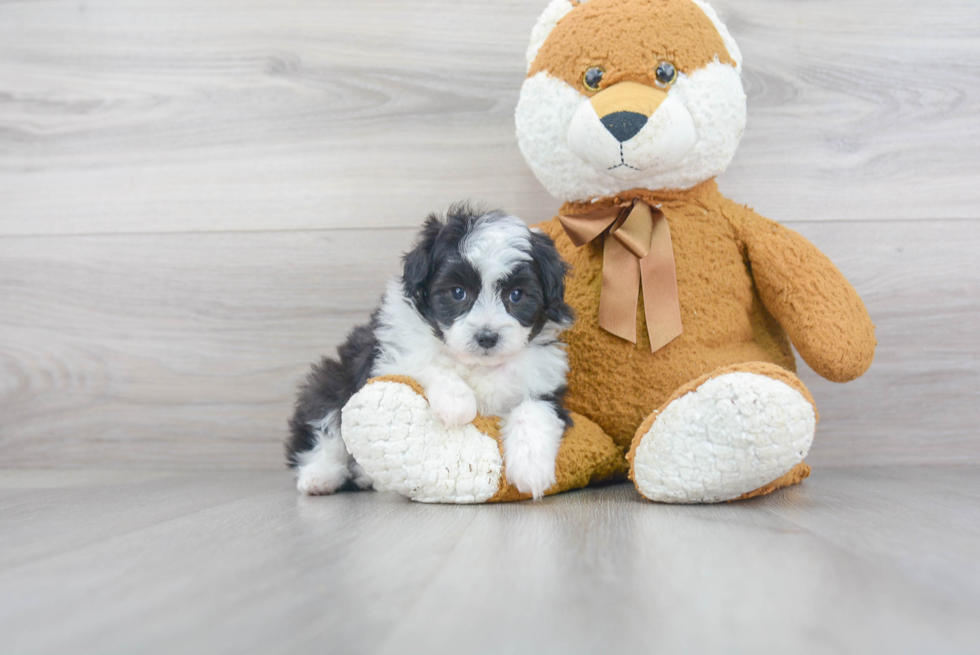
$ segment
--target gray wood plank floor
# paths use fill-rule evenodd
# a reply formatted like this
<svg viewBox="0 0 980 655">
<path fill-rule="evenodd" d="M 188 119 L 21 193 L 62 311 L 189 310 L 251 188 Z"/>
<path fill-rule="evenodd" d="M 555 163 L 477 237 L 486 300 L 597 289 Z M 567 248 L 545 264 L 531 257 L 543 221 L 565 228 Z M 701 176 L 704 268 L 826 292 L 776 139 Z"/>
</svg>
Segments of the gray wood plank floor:
<svg viewBox="0 0 980 655">
<path fill-rule="evenodd" d="M 749 502 L 708 506 L 666 506 L 643 502 L 630 485 L 574 492 L 535 503 L 472 507 L 426 506 L 373 492 L 316 498 L 298 497 L 287 472 L 0 471 L 0 653 L 582 653 L 649 652 L 940 653 L 975 652 L 980 630 L 980 471 L 975 467 L 819 469 L 801 486 Z"/>
</svg>

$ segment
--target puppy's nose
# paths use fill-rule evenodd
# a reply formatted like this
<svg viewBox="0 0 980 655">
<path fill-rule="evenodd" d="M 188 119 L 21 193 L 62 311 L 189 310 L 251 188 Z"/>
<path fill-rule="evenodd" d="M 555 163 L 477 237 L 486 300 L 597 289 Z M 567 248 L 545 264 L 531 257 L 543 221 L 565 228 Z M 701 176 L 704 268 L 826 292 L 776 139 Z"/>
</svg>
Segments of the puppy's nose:
<svg viewBox="0 0 980 655">
<path fill-rule="evenodd" d="M 475 337 L 477 342 L 481 348 L 488 349 L 493 348 L 497 343 L 499 339 L 499 334 L 488 329 L 483 329 L 478 332 Z"/>
<path fill-rule="evenodd" d="M 628 111 L 617 111 L 606 116 L 601 119 L 602 123 L 611 134 L 621 143 L 629 140 L 635 136 L 644 127 L 648 120 L 648 117 L 640 113 Z"/>
</svg>

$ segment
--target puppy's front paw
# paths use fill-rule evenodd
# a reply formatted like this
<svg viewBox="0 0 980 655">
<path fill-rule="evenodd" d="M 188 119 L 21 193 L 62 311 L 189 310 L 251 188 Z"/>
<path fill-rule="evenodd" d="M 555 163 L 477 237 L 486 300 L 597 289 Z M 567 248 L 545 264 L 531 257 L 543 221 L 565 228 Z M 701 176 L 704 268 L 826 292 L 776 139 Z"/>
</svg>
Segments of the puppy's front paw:
<svg viewBox="0 0 980 655">
<path fill-rule="evenodd" d="M 555 483 L 554 461 L 542 456 L 528 448 L 514 448 L 505 452 L 506 474 L 508 481 L 512 484 L 522 493 L 530 493 L 535 500 L 542 498 L 545 491 Z"/>
<path fill-rule="evenodd" d="M 457 382 L 440 383 L 432 386 L 426 390 L 430 406 L 435 416 L 447 427 L 456 427 L 471 423 L 477 417 L 477 402 L 473 391 L 461 381 Z"/>
<path fill-rule="evenodd" d="M 507 479 L 522 493 L 530 493 L 535 500 L 540 499 L 549 488 L 556 483 L 555 463 L 564 429 L 564 423 L 547 403 L 536 401 L 527 401 L 516 408 L 506 420 L 503 429 L 505 470 Z"/>
</svg>

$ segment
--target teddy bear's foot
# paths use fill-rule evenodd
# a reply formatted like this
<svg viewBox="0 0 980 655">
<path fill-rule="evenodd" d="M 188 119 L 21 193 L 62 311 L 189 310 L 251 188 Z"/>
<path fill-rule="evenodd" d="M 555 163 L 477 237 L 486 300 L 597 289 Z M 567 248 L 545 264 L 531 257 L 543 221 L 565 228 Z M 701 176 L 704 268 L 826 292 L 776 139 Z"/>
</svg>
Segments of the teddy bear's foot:
<svg viewBox="0 0 980 655">
<path fill-rule="evenodd" d="M 479 416 L 467 425 L 449 428 L 435 417 L 420 385 L 407 377 L 389 376 L 372 380 L 349 400 L 343 411 L 341 430 L 349 451 L 378 490 L 392 491 L 421 502 L 458 503 L 506 502 L 530 499 L 533 494 L 523 492 L 507 477 L 500 421 L 495 417 Z M 550 495 L 591 485 L 625 480 L 628 469 L 622 451 L 600 427 L 586 418 L 572 413 L 574 425 L 565 431 L 556 457 L 554 482 L 542 494 Z"/>
<path fill-rule="evenodd" d="M 810 470 L 802 462 L 810 447 L 814 435 L 817 416 L 809 394 L 795 375 L 773 365 L 759 363 L 741 367 L 732 367 L 686 387 L 641 426 L 631 450 L 631 476 L 641 494 L 650 500 L 677 503 L 717 502 L 756 495 L 802 480 Z"/>
<path fill-rule="evenodd" d="M 434 416 L 420 386 L 408 378 L 381 378 L 372 381 L 352 397 L 343 410 L 341 426 L 343 438 L 351 454 L 379 491 L 391 491 L 420 502 L 441 503 L 480 503 L 490 500 L 501 487 L 503 460 L 497 440 L 480 428 L 488 419 L 480 416 L 474 423 L 448 428 Z"/>
</svg>

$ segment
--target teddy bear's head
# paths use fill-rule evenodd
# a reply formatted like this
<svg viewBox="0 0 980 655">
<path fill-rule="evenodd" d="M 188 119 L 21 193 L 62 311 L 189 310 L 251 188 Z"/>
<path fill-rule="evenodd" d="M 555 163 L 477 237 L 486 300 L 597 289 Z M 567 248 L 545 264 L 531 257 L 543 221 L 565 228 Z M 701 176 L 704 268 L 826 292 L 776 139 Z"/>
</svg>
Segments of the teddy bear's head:
<svg viewBox="0 0 980 655">
<path fill-rule="evenodd" d="M 565 201 L 583 201 L 639 188 L 655 190 L 689 188 L 722 172 L 731 161 L 742 134 L 746 118 L 745 95 L 740 80 L 741 53 L 712 8 L 701 0 L 552 0 L 534 26 L 527 54 L 528 72 L 515 114 L 520 149 L 536 176 L 551 193 Z"/>
</svg>

